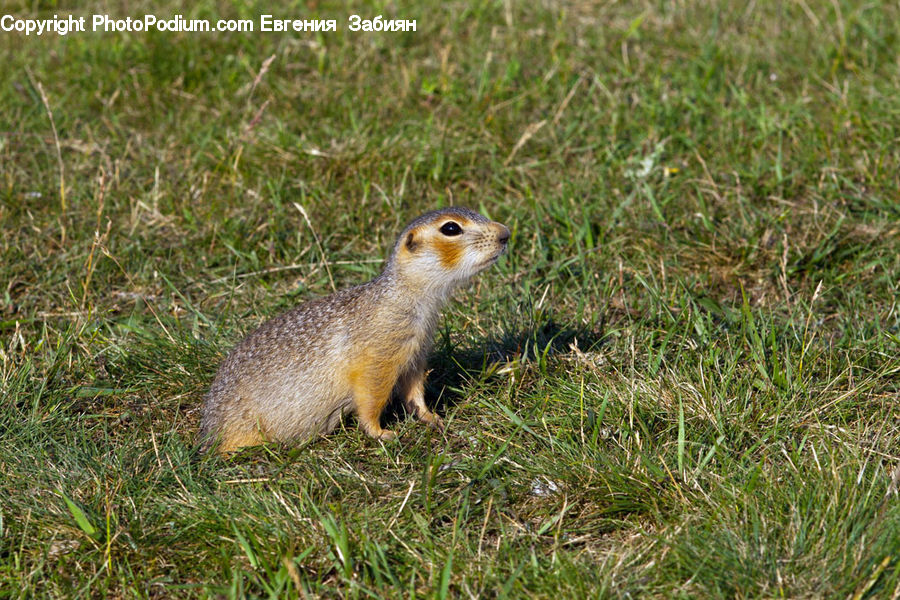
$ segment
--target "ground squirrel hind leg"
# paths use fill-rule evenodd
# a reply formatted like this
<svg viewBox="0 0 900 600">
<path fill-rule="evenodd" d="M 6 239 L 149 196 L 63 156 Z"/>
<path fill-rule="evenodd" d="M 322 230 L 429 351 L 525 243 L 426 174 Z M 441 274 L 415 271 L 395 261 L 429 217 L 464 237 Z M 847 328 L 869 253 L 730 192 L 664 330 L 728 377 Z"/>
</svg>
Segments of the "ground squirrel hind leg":
<svg viewBox="0 0 900 600">
<path fill-rule="evenodd" d="M 220 454 L 228 454 L 246 446 L 253 446 L 261 444 L 267 441 L 267 438 L 258 427 L 254 429 L 245 428 L 232 430 L 226 430 L 219 435 L 212 438 L 212 442 L 209 447 L 210 449 L 214 448 Z"/>
<path fill-rule="evenodd" d="M 424 401 L 424 385 L 426 373 L 423 365 L 414 369 L 402 377 L 399 382 L 398 389 L 399 394 L 402 399 L 407 410 L 415 415 L 421 421 L 441 431 L 445 428 L 440 417 L 428 409 Z"/>
</svg>

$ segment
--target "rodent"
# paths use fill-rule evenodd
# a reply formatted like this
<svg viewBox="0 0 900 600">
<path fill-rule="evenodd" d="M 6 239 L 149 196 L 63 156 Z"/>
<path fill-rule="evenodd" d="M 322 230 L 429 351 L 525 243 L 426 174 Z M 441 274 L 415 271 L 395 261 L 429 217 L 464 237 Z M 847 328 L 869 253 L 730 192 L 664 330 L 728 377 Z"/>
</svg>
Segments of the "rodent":
<svg viewBox="0 0 900 600">
<path fill-rule="evenodd" d="M 379 424 L 381 413 L 395 392 L 417 419 L 442 430 L 442 420 L 425 406 L 424 398 L 425 367 L 439 313 L 453 291 L 496 262 L 507 249 L 510 229 L 468 208 L 452 207 L 425 213 L 411 222 L 398 237 L 380 275 L 370 281 L 300 305 L 268 321 L 246 336 L 223 360 L 205 399 L 201 427 L 201 449 L 224 453 L 270 441 L 294 444 L 334 430 L 344 414 L 355 411 L 360 427 L 372 438 L 390 440 L 397 435 Z"/>
</svg>

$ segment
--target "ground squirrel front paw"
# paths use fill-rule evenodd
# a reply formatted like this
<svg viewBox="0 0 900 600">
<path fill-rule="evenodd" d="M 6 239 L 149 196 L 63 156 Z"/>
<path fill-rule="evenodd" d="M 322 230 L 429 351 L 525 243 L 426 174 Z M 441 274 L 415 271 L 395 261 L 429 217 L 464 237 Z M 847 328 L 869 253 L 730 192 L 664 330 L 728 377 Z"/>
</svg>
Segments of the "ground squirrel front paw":
<svg viewBox="0 0 900 600">
<path fill-rule="evenodd" d="M 377 439 L 384 441 L 390 441 L 396 439 L 398 435 L 394 431 L 390 430 L 383 430 L 380 434 Z"/>
<path fill-rule="evenodd" d="M 438 431 L 443 433 L 445 431 L 445 427 L 443 419 L 439 416 L 433 413 L 429 413 L 429 417 L 420 419 L 424 422 L 428 424 L 428 426 Z"/>
</svg>

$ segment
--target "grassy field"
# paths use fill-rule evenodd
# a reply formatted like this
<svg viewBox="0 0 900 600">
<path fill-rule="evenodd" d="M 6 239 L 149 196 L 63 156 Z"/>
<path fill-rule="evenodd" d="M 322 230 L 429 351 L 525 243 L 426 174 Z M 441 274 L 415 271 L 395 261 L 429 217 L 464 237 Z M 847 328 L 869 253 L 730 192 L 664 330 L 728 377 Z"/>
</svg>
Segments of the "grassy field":
<svg viewBox="0 0 900 600">
<path fill-rule="evenodd" d="M 200 1 L 188 12 L 175 2 L 60 2 L 6 2 L 16 17 L 92 15 L 255 19 L 261 14 L 338 20 L 338 31 L 323 33 L 123 33 L 29 36 L 0 33 L 0 597 L 345 597 L 900 598 L 900 62 L 900 9 L 897 4 L 859 1 L 540 3 L 502 1 L 395 3 Z M 395 410 L 387 419 L 402 437 L 385 445 L 368 439 L 350 418 L 337 432 L 298 449 L 272 445 L 220 459 L 196 452 L 200 404 L 220 359 L 243 334 L 277 312 L 332 289 L 364 281 L 376 274 L 396 234 L 416 214 L 449 204 L 469 205 L 510 226 L 510 253 L 447 307 L 437 336 L 427 397 L 449 424 L 441 436 Z M 418 20 L 416 32 L 350 32 L 351 14 Z"/>
</svg>

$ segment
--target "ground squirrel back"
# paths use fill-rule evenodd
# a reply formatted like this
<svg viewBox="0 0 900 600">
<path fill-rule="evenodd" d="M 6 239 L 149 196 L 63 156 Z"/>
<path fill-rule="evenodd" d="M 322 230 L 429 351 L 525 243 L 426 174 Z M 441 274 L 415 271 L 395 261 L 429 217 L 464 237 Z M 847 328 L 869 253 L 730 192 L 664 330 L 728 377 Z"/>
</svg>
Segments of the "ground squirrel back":
<svg viewBox="0 0 900 600">
<path fill-rule="evenodd" d="M 393 392 L 400 396 L 408 409 L 422 421 L 441 428 L 442 422 L 424 403 L 425 364 L 440 310 L 454 290 L 494 263 L 506 251 L 510 230 L 470 209 L 455 207 L 426 213 L 410 223 L 399 236 L 381 274 L 369 282 L 303 304 L 268 321 L 244 338 L 221 363 L 204 403 L 201 432 L 204 448 L 226 452 L 267 441 L 297 443 L 334 429 L 343 414 L 354 411 L 362 428 L 373 438 L 390 439 L 396 435 L 380 426 L 380 417 Z"/>
</svg>

